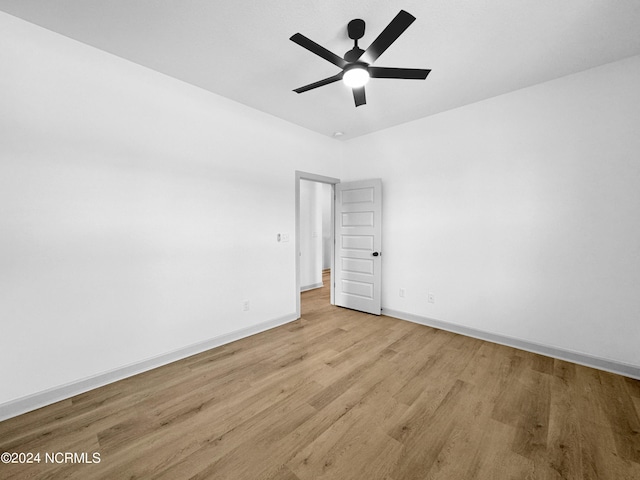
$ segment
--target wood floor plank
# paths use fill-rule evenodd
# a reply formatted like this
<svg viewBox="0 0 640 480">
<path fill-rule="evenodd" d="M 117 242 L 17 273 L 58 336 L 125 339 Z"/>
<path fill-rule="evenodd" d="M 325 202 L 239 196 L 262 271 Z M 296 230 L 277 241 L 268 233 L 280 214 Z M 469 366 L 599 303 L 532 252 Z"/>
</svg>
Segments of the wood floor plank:
<svg viewBox="0 0 640 480">
<path fill-rule="evenodd" d="M 361 478 L 383 478 L 393 466 L 384 459 L 398 455 L 402 447 L 399 443 L 384 434 L 374 422 L 368 417 L 366 408 L 352 408 L 334 422 L 325 432 L 299 452 L 287 465 L 301 480 L 326 479 Z"/>
<path fill-rule="evenodd" d="M 580 417 L 580 412 L 573 401 L 571 385 L 559 376 L 553 375 L 551 382 L 551 388 L 552 394 L 550 406 L 549 425 L 549 432 L 547 442 L 547 460 L 551 468 L 558 474 L 559 478 L 570 480 L 579 480 L 583 478 L 583 469 L 581 452 L 590 446 L 581 440 L 582 432 Z M 561 362 L 564 364 L 562 368 L 563 372 L 571 366 L 565 362 Z"/>
<path fill-rule="evenodd" d="M 419 480 L 429 479 L 640 480 L 640 381 L 383 316 L 374 316 L 329 305 L 328 287 L 303 293 L 301 319 L 0 423 L 0 452 L 97 452 L 101 459 L 99 464 L 49 463 L 31 464 L 0 464 L 0 478 L 105 479 L 122 478 L 304 480 L 316 479 Z"/>
<path fill-rule="evenodd" d="M 527 393 L 522 396 L 521 413 L 518 420 L 516 434 L 513 445 L 513 451 L 525 457 L 535 459 L 542 455 L 546 454 L 550 409 L 550 390 L 551 376 L 532 369 L 528 378 L 530 380 L 524 387 Z"/>
<path fill-rule="evenodd" d="M 468 463 L 469 467 L 465 476 L 457 477 L 461 479 L 466 478 L 482 479 L 537 480 L 534 474 L 535 462 L 519 455 L 511 450 L 512 440 L 515 434 L 515 428 L 488 417 L 486 430 L 478 442 L 477 450 L 474 455 L 465 456 L 464 463 Z"/>
</svg>

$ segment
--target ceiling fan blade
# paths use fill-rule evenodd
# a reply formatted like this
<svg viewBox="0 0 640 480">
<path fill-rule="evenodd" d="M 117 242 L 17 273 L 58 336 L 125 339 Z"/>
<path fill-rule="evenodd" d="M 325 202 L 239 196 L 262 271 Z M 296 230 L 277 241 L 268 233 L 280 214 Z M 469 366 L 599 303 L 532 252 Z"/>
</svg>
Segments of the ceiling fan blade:
<svg viewBox="0 0 640 480">
<path fill-rule="evenodd" d="M 398 14 L 372 43 L 361 57 L 362 61 L 369 64 L 373 63 L 392 43 L 396 41 L 399 36 L 411 25 L 416 18 L 402 9 Z"/>
<path fill-rule="evenodd" d="M 343 71 L 335 75 L 313 83 L 302 87 L 300 87 L 292 91 L 298 93 L 302 93 L 319 87 L 333 83 L 342 79 Z"/>
<path fill-rule="evenodd" d="M 300 33 L 296 33 L 289 39 L 292 41 L 315 54 L 323 58 L 333 64 L 343 69 L 348 63 L 342 58 L 306 37 Z"/>
<path fill-rule="evenodd" d="M 425 80 L 431 69 L 396 68 L 377 67 L 369 66 L 368 70 L 371 78 L 377 78 L 411 79 L 418 79 Z"/>
<path fill-rule="evenodd" d="M 352 88 L 356 107 L 366 104 L 366 102 L 365 87 L 363 86 L 364 87 Z"/>
</svg>

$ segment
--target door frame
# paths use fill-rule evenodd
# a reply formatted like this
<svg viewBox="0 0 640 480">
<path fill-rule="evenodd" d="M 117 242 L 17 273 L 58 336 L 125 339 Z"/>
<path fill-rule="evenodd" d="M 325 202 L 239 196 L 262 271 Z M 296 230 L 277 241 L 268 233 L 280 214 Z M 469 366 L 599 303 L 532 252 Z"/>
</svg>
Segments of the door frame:
<svg viewBox="0 0 640 480">
<path fill-rule="evenodd" d="M 301 315 L 300 268 L 300 180 L 305 180 L 332 185 L 331 202 L 331 229 L 330 238 L 331 250 L 330 263 L 331 267 L 330 292 L 330 301 L 333 306 L 334 302 L 334 287 L 335 253 L 335 228 L 334 224 L 335 194 L 335 185 L 340 183 L 340 179 L 296 170 L 295 173 L 295 260 L 296 280 L 295 284 L 296 292 L 296 315 L 299 319 Z"/>
</svg>

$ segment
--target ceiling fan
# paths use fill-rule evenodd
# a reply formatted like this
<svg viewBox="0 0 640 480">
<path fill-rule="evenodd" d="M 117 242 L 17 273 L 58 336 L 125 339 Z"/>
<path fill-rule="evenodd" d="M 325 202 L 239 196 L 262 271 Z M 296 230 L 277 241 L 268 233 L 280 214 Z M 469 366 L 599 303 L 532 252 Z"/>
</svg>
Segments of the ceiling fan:
<svg viewBox="0 0 640 480">
<path fill-rule="evenodd" d="M 301 93 L 342 80 L 348 86 L 352 88 L 356 107 L 366 104 L 365 90 L 364 86 L 370 78 L 419 79 L 424 81 L 431 70 L 427 69 L 401 68 L 391 68 L 371 66 L 380 56 L 413 22 L 416 18 L 402 9 L 366 50 L 362 50 L 358 45 L 358 40 L 364 36 L 365 22 L 360 19 L 355 19 L 349 22 L 347 29 L 349 38 L 354 39 L 354 47 L 345 54 L 344 59 L 299 33 L 294 34 L 290 39 L 299 45 L 342 69 L 338 74 L 293 90 L 297 93 Z"/>
</svg>

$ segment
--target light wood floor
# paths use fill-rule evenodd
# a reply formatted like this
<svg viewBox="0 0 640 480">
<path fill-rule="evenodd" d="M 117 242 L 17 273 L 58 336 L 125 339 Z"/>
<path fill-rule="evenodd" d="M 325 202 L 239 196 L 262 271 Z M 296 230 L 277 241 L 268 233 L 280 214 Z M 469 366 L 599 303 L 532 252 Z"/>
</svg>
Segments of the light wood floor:
<svg viewBox="0 0 640 480">
<path fill-rule="evenodd" d="M 100 464 L 20 465 L 0 464 L 0 478 L 45 478 L 114 479 L 139 478 L 184 479 L 291 480 L 520 479 L 640 479 L 640 382 L 631 379 L 386 317 L 372 316 L 330 306 L 326 288 L 303 293 L 303 317 L 295 322 L 0 423 L 0 452 L 99 452 Z"/>
</svg>

